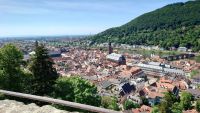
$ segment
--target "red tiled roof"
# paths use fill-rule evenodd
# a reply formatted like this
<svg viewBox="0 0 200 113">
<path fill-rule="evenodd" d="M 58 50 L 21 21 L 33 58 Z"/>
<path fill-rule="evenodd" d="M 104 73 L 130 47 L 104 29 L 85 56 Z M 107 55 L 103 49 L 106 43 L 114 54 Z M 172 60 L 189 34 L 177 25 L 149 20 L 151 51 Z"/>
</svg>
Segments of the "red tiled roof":
<svg viewBox="0 0 200 113">
<path fill-rule="evenodd" d="M 194 109 L 191 110 L 183 111 L 183 113 L 199 113 Z"/>
<path fill-rule="evenodd" d="M 151 107 L 144 105 L 143 104 L 140 108 L 132 109 L 132 113 L 151 113 L 152 109 Z"/>
</svg>

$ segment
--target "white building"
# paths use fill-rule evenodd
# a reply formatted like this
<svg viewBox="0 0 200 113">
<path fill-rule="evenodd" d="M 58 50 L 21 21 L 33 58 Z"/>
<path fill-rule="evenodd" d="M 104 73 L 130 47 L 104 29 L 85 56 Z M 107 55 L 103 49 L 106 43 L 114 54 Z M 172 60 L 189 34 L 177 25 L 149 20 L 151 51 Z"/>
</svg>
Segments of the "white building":
<svg viewBox="0 0 200 113">
<path fill-rule="evenodd" d="M 185 72 L 183 70 L 177 69 L 164 68 L 164 72 L 169 73 L 177 74 L 178 75 L 185 75 Z"/>
<path fill-rule="evenodd" d="M 125 56 L 124 56 L 120 54 L 112 53 L 108 55 L 107 54 L 106 59 L 116 62 L 120 64 L 126 64 L 126 61 Z"/>
<path fill-rule="evenodd" d="M 187 48 L 185 47 L 180 47 L 179 46 L 178 51 L 183 52 L 187 52 Z"/>
</svg>

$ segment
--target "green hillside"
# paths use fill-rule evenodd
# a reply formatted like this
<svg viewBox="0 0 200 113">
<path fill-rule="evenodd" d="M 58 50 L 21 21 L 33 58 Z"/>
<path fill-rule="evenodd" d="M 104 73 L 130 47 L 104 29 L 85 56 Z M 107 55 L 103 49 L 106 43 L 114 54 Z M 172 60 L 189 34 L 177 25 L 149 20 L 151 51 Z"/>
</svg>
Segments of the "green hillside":
<svg viewBox="0 0 200 113">
<path fill-rule="evenodd" d="M 138 17 L 131 21 L 126 24 L 119 27 L 109 29 L 94 36 L 89 38 L 94 42 L 98 43 L 107 42 L 109 37 L 111 41 L 118 43 L 130 44 L 145 45 L 158 45 L 167 49 L 172 46 L 176 47 L 183 46 L 190 48 L 191 48 L 195 51 L 200 50 L 200 1 L 188 1 L 190 2 L 182 3 L 177 3 L 168 5 L 164 7 L 151 12 L 150 12 Z"/>
</svg>

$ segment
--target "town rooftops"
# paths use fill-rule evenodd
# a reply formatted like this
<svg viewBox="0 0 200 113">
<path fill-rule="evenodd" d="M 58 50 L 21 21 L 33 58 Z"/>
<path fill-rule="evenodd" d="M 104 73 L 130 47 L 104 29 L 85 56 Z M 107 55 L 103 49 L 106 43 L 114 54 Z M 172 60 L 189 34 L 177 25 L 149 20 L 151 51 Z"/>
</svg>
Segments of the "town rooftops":
<svg viewBox="0 0 200 113">
<path fill-rule="evenodd" d="M 199 99 L 200 97 L 200 90 L 198 89 L 187 89 L 187 92 L 191 93 L 195 98 Z"/>
<path fill-rule="evenodd" d="M 151 113 L 152 112 L 152 108 L 148 106 L 144 105 L 143 104 L 140 108 L 132 109 L 132 113 Z"/>
<path fill-rule="evenodd" d="M 100 84 L 99 82 L 99 86 L 103 88 L 104 89 L 105 89 L 111 85 L 111 82 L 106 80 L 104 82 L 103 80 Z"/>
<path fill-rule="evenodd" d="M 61 51 L 60 50 L 58 51 L 48 51 L 48 55 L 51 57 L 60 57 L 61 55 Z"/>
</svg>

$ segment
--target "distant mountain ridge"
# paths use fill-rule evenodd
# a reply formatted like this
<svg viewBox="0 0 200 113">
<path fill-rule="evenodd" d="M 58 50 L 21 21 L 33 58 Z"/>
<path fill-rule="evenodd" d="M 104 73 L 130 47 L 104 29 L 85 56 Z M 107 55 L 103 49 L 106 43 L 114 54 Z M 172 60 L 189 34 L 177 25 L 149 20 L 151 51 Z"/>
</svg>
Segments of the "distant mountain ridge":
<svg viewBox="0 0 200 113">
<path fill-rule="evenodd" d="M 129 22 L 126 24 L 119 27 L 111 28 L 94 36 L 89 38 L 89 39 L 93 41 L 93 43 L 100 43 L 107 42 L 109 38 L 112 42 L 128 44 L 147 45 L 158 45 L 167 49 L 171 47 L 175 47 L 184 46 L 188 48 L 192 48 L 195 52 L 196 51 L 200 50 L 200 1 L 189 1 L 185 3 L 177 3 L 168 5 L 164 7 L 148 13 L 142 15 Z"/>
</svg>

